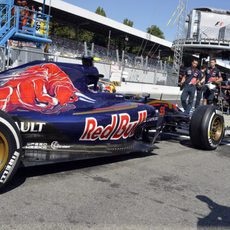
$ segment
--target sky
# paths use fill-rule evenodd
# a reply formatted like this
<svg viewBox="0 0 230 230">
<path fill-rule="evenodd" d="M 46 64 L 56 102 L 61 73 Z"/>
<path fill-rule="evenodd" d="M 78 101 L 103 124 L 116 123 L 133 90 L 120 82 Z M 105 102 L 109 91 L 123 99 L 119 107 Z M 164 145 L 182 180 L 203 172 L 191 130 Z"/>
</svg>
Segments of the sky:
<svg viewBox="0 0 230 230">
<path fill-rule="evenodd" d="M 167 40 L 172 41 L 174 40 L 176 33 L 176 25 L 167 27 L 167 24 L 178 4 L 179 0 L 122 0 L 63 0 L 65 1 L 78 6 L 85 9 L 95 12 L 96 8 L 99 6 L 103 7 L 106 13 L 107 17 L 115 20 L 121 22 L 126 18 L 131 19 L 134 23 L 134 27 L 143 31 L 146 31 L 146 29 L 153 24 L 159 26 L 164 33 Z M 223 9 L 230 10 L 230 0 L 188 0 L 188 6 L 187 11 L 189 12 L 191 9 L 201 7 L 208 7 L 219 8 Z"/>
</svg>

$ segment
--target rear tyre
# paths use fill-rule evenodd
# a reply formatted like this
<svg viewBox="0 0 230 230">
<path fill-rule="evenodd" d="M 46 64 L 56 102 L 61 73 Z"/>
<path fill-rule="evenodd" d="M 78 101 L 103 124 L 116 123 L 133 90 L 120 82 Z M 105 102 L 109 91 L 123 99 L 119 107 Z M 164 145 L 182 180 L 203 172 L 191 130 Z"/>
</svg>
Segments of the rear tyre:
<svg viewBox="0 0 230 230">
<path fill-rule="evenodd" d="M 224 135 L 224 119 L 222 114 L 220 111 L 216 110 L 216 107 L 212 106 L 199 106 L 193 114 L 191 119 L 190 126 L 190 136 L 193 146 L 199 149 L 208 150 L 214 150 L 218 147 L 222 140 Z"/>
<path fill-rule="evenodd" d="M 12 177 L 15 173 L 17 169 L 20 162 L 21 152 L 22 141 L 21 141 L 19 129 L 17 127 L 13 119 L 10 117 L 5 113 L 1 111 L 0 112 L 0 188 L 7 184 Z"/>
</svg>

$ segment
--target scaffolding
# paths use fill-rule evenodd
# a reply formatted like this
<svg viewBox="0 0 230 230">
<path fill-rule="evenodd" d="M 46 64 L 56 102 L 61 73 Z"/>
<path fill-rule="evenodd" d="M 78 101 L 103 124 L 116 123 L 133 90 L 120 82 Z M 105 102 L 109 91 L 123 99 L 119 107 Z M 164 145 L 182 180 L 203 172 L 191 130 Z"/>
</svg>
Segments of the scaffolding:
<svg viewBox="0 0 230 230">
<path fill-rule="evenodd" d="M 8 41 L 11 39 L 41 43 L 49 43 L 53 42 L 49 38 L 49 27 L 50 15 L 48 15 L 38 12 L 33 9 L 31 10 L 27 7 L 23 7 L 14 5 L 14 0 L 0 0 L 0 46 L 6 46 Z"/>
<path fill-rule="evenodd" d="M 179 78 L 180 69 L 182 64 L 183 56 L 183 49 L 185 38 L 185 24 L 187 9 L 188 0 L 179 0 L 179 3 L 176 9 L 172 15 L 168 23 L 168 25 L 172 24 L 173 25 L 177 23 L 177 29 L 176 38 L 174 42 L 174 57 L 173 68 L 175 73 Z"/>
</svg>

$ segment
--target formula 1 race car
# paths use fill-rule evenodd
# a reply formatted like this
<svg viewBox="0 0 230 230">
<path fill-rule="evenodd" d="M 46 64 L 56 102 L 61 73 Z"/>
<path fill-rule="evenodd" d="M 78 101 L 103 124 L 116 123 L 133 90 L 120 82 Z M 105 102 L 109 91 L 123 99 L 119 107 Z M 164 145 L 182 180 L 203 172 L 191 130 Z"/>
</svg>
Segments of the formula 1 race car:
<svg viewBox="0 0 230 230">
<path fill-rule="evenodd" d="M 140 100 L 128 99 L 120 94 L 103 93 L 97 91 L 99 79 L 103 77 L 93 65 L 92 60 L 85 58 L 82 65 L 48 62 L 32 62 L 22 66 L 0 73 L 0 187 L 6 184 L 14 174 L 21 162 L 26 166 L 91 158 L 136 152 L 149 152 L 153 150 L 155 140 L 162 131 L 178 123 L 185 123 L 190 124 L 190 136 L 195 147 L 206 149 L 215 149 L 222 139 L 224 130 L 224 123 L 222 115 L 212 107 L 201 107 L 193 116 L 191 120 L 170 103 L 153 101 L 146 98 Z"/>
</svg>

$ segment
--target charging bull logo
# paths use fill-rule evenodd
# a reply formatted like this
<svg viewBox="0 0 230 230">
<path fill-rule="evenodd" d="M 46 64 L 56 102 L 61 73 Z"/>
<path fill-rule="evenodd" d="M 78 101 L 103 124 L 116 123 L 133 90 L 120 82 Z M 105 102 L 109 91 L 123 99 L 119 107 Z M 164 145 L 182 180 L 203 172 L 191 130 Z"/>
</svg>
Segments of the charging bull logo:
<svg viewBox="0 0 230 230">
<path fill-rule="evenodd" d="M 91 103 L 94 103 L 94 100 L 85 96 L 78 91 L 74 86 L 67 74 L 56 65 L 50 63 L 48 64 L 39 65 L 31 67 L 13 76 L 7 77 L 4 82 L 0 87 L 0 109 L 7 112 L 14 111 L 20 109 L 45 113 L 49 114 L 62 112 L 71 110 L 75 108 L 74 102 L 81 100 Z"/>
</svg>

